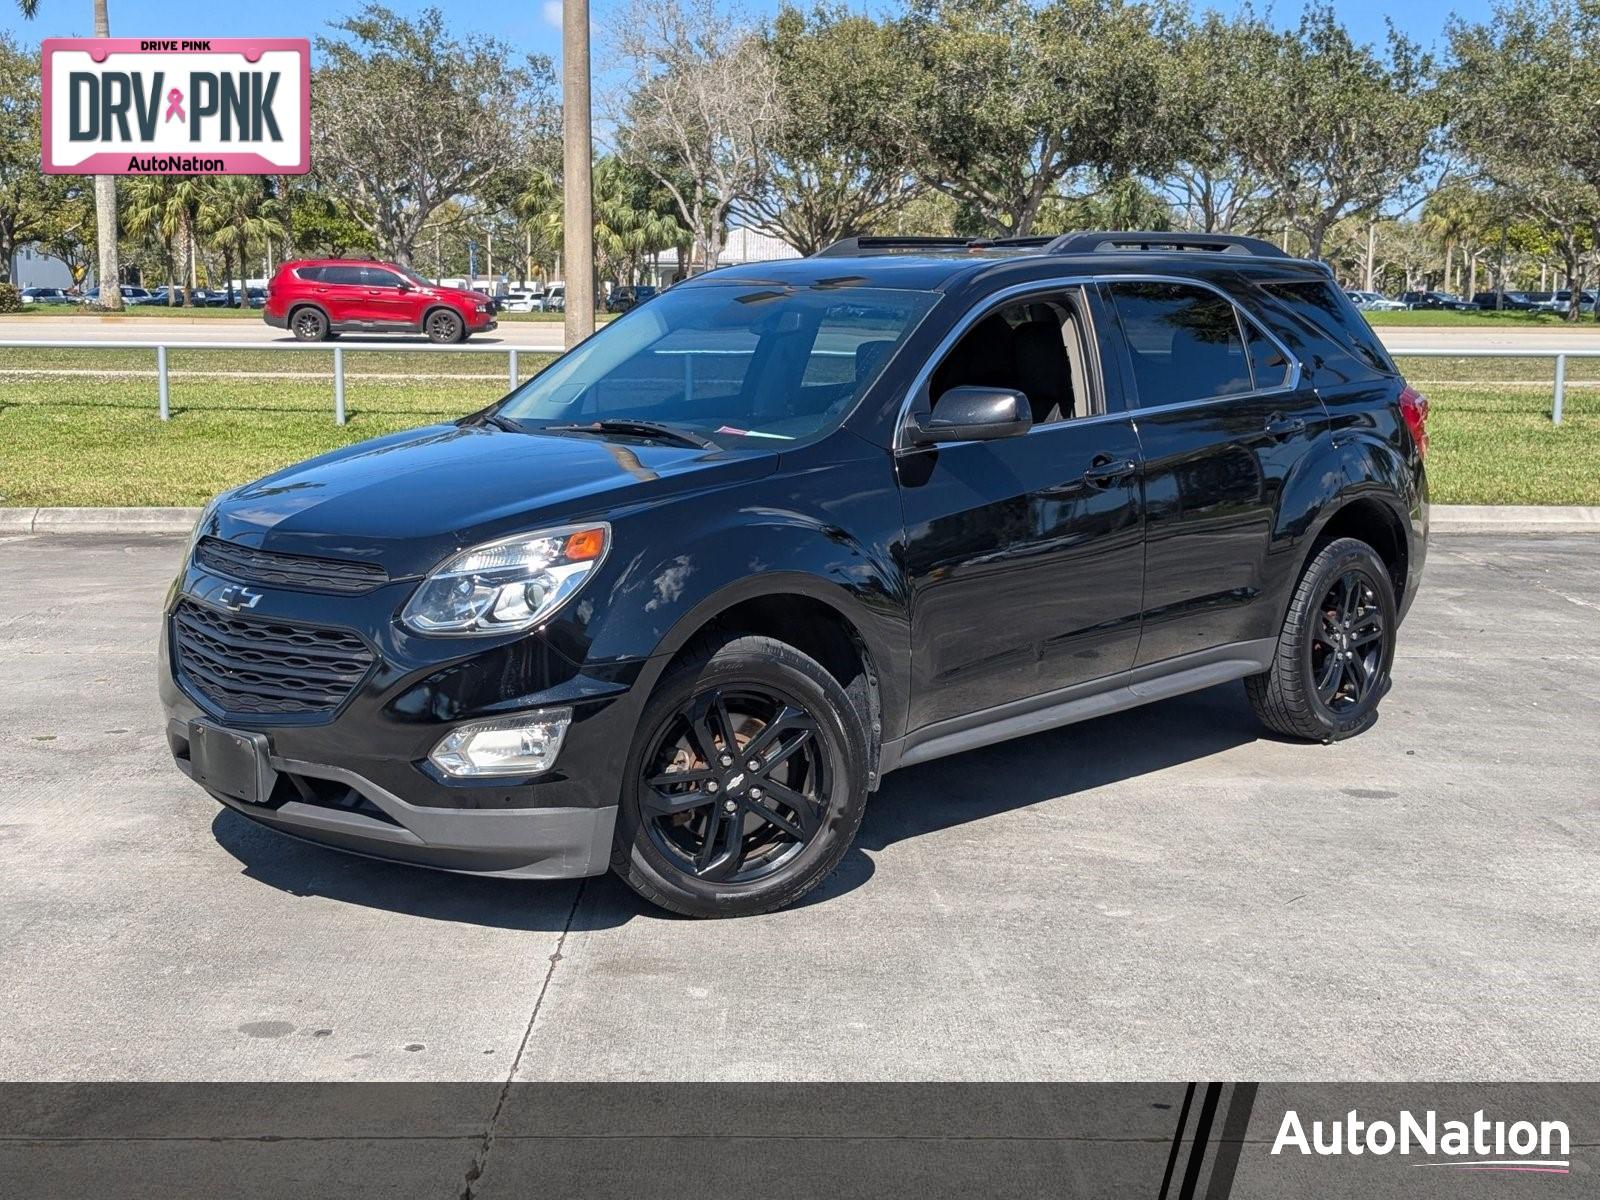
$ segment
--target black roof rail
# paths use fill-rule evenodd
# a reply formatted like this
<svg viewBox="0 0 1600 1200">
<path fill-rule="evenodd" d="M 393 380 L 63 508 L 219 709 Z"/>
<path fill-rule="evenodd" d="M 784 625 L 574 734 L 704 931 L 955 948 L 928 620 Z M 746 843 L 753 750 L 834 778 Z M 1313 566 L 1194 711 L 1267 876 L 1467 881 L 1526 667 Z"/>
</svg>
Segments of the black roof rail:
<svg viewBox="0 0 1600 1200">
<path fill-rule="evenodd" d="M 1196 251 L 1275 258 L 1289 257 L 1280 247 L 1261 239 L 1231 234 L 1191 233 L 1172 231 L 1103 231 L 1066 233 L 1050 241 L 1045 251 L 1054 254 L 1071 254 L 1119 251 L 1123 250 Z"/>
<path fill-rule="evenodd" d="M 903 249 L 966 249 L 974 239 L 963 237 L 926 236 L 860 236 L 841 239 L 816 252 L 812 257 L 842 257 L 875 252 Z"/>
<path fill-rule="evenodd" d="M 1004 236 L 996 237 L 962 236 L 864 235 L 839 240 L 817 252 L 813 257 L 848 256 L 898 250 L 963 250 L 1047 248 L 1057 235 Z"/>
</svg>

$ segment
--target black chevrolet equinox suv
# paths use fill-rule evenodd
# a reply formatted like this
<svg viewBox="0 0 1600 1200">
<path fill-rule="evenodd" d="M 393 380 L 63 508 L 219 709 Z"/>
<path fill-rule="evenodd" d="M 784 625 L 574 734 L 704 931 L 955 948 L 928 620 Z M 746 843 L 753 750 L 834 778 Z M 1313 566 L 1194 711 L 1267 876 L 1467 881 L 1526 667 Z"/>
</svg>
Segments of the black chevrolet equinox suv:
<svg viewBox="0 0 1600 1200">
<path fill-rule="evenodd" d="M 498 402 L 466 418 L 345 447 L 222 494 L 205 508 L 165 607 L 159 684 L 176 764 L 220 802 L 257 823 L 328 847 L 451 870 L 538 880 L 615 871 L 646 899 L 683 914 L 753 914 L 793 903 L 840 862 L 882 777 L 900 767 L 1238 679 L 1271 731 L 1314 742 L 1350 737 L 1372 725 L 1425 558 L 1425 408 L 1325 268 L 1246 237 L 1100 232 L 1021 240 L 851 238 L 809 258 L 720 269 L 671 288 L 577 346 Z"/>
</svg>

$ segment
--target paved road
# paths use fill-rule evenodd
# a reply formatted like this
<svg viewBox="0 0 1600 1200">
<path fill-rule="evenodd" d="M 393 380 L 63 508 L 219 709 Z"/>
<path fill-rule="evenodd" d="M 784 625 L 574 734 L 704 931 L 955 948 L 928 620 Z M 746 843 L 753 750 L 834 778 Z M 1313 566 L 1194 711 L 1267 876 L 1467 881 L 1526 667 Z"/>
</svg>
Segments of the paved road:
<svg viewBox="0 0 1600 1200">
<path fill-rule="evenodd" d="M 257 343 L 294 340 L 286 333 L 255 320 L 216 319 L 31 317 L 0 317 L 0 340 L 69 340 L 86 342 L 131 341 L 153 344 L 160 341 L 239 341 Z M 1377 332 L 1392 351 L 1423 349 L 1485 350 L 1489 349 L 1600 350 L 1600 326 L 1589 324 L 1579 331 L 1542 327 L 1503 330 L 1477 327 L 1384 327 Z M 506 322 L 491 333 L 473 337 L 470 343 L 550 350 L 560 349 L 564 333 L 559 322 Z M 344 335 L 341 345 L 384 344 L 427 345 L 420 338 Z"/>
<path fill-rule="evenodd" d="M 0 1079 L 506 1079 L 518 1079 L 1593 1078 L 1600 1069 L 1600 1028 L 1593 1020 L 1600 883 L 1600 537 L 1437 538 L 1380 723 L 1365 737 L 1328 748 L 1265 739 L 1235 685 L 894 774 L 872 804 L 856 851 L 804 908 L 757 919 L 702 924 L 649 911 L 611 878 L 547 885 L 477 880 L 367 862 L 285 840 L 220 809 L 169 766 L 153 691 L 156 613 L 180 552 L 177 541 L 0 539 L 0 1039 Z"/>
<path fill-rule="evenodd" d="M 0 341 L 13 340 L 48 341 L 61 340 L 87 343 L 128 342 L 147 344 L 182 342 L 242 342 L 251 343 L 294 342 L 292 336 L 259 320 L 231 318 L 168 318 L 0 317 Z M 470 344 L 514 346 L 524 349 L 559 350 L 563 343 L 563 326 L 557 322 L 505 321 L 495 331 L 470 338 Z M 338 344 L 346 346 L 393 344 L 427 348 L 429 343 L 417 336 L 389 336 L 344 334 Z"/>
</svg>

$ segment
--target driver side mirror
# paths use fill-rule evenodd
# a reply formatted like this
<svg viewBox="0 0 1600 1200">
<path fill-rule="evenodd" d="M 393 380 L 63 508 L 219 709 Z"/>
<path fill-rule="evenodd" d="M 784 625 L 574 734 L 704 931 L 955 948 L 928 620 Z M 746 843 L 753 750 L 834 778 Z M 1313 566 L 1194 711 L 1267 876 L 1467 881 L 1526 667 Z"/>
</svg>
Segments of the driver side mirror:
<svg viewBox="0 0 1600 1200">
<path fill-rule="evenodd" d="M 912 445 L 922 446 L 965 440 L 991 440 L 1018 436 L 1029 432 L 1032 424 L 1031 407 L 1025 395 L 1015 390 L 977 386 L 961 386 L 946 391 L 935 401 L 931 413 L 913 413 L 908 427 Z"/>
</svg>

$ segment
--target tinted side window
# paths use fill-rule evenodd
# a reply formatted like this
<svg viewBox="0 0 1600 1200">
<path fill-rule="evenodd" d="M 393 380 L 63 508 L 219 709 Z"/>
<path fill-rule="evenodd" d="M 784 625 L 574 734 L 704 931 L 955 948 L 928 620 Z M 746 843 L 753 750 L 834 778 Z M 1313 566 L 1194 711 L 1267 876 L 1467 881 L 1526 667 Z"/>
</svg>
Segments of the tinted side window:
<svg viewBox="0 0 1600 1200">
<path fill-rule="evenodd" d="M 324 268 L 318 267 L 304 267 L 295 269 L 294 275 L 300 280 L 316 282 L 321 281 L 323 274 Z"/>
<path fill-rule="evenodd" d="M 360 286 L 363 282 L 363 268 L 354 266 L 323 267 L 321 282 L 336 285 L 353 285 Z"/>
<path fill-rule="evenodd" d="M 1251 320 L 1244 318 L 1240 320 L 1244 329 L 1252 376 L 1255 390 L 1263 391 L 1284 387 L 1289 383 L 1290 364 L 1280 348 Z"/>
<path fill-rule="evenodd" d="M 1342 374 L 1356 378 L 1373 373 L 1396 374 L 1396 369 L 1370 325 L 1348 303 L 1331 283 L 1313 280 L 1263 282 L 1262 288 L 1293 312 L 1320 335 L 1309 346 L 1310 353 L 1323 359 L 1322 365 L 1331 365 Z M 1360 374 L 1350 373 L 1338 360 L 1352 356 L 1367 370 Z"/>
<path fill-rule="evenodd" d="M 364 285 L 369 287 L 400 288 L 402 280 L 393 272 L 377 268 L 362 268 Z"/>
<path fill-rule="evenodd" d="M 1230 302 L 1203 288 L 1177 283 L 1114 283 L 1107 287 L 1116 309 L 1133 366 L 1139 406 L 1148 407 L 1251 392 L 1251 370 L 1235 308 Z"/>
</svg>

